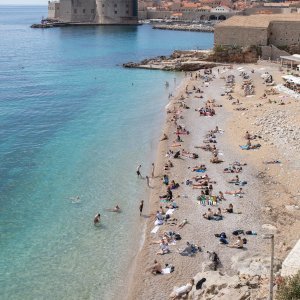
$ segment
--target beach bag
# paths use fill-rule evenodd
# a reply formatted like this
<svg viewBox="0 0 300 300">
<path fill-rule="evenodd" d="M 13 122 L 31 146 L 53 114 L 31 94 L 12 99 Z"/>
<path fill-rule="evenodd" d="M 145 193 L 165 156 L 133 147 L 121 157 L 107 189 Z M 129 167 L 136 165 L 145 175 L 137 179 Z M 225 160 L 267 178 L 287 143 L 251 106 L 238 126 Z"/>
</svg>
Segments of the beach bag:
<svg viewBox="0 0 300 300">
<path fill-rule="evenodd" d="M 176 233 L 174 236 L 175 240 L 181 240 L 182 239 L 180 235 L 181 234 Z"/>
<path fill-rule="evenodd" d="M 201 289 L 203 284 L 206 280 L 206 278 L 203 278 L 197 282 L 196 286 L 196 290 L 197 290 Z"/>
<path fill-rule="evenodd" d="M 243 244 L 247 244 L 247 239 L 245 237 L 243 240 Z"/>
<path fill-rule="evenodd" d="M 231 233 L 236 236 L 240 234 L 244 234 L 244 231 L 242 230 L 236 230 Z"/>
</svg>

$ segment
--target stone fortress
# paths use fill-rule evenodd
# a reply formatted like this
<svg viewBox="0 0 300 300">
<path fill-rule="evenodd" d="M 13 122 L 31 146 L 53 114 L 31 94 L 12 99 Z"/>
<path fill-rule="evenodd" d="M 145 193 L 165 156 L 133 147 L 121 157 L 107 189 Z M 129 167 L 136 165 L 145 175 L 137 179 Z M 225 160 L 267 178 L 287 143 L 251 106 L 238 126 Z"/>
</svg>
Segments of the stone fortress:
<svg viewBox="0 0 300 300">
<path fill-rule="evenodd" d="M 264 46 L 273 45 L 279 47 L 283 47 L 300 44 L 300 13 L 291 13 L 289 14 L 274 14 L 266 15 L 262 14 L 246 16 L 235 16 L 227 20 L 216 25 L 215 32 L 215 46 L 249 46 L 253 45 L 260 46 Z"/>
<path fill-rule="evenodd" d="M 84 25 L 111 24 L 134 25 L 138 23 L 138 7 L 137 0 L 62 0 L 58 1 L 48 1 L 48 19 L 54 20 L 62 23 Z"/>
</svg>

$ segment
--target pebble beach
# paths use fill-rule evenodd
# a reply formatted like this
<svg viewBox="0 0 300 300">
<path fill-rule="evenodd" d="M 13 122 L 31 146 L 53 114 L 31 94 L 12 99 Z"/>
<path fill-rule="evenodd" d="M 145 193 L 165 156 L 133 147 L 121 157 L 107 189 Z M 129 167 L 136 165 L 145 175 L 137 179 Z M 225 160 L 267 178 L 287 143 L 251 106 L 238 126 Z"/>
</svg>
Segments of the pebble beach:
<svg viewBox="0 0 300 300">
<path fill-rule="evenodd" d="M 215 252 L 221 261 L 218 271 L 229 276 L 236 276 L 248 271 L 240 271 L 244 261 L 254 258 L 263 261 L 269 253 L 269 242 L 263 239 L 263 234 L 270 233 L 275 234 L 275 256 L 278 261 L 284 259 L 299 237 L 300 224 L 299 219 L 300 213 L 299 208 L 300 192 L 299 187 L 293 178 L 299 175 L 299 105 L 298 100 L 277 90 L 274 86 L 268 87 L 261 76 L 267 72 L 272 75 L 276 84 L 282 83 L 281 76 L 285 73 L 275 64 L 261 62 L 254 65 L 237 65 L 214 68 L 211 74 L 205 75 L 202 71 L 187 73 L 166 108 L 166 120 L 162 133 L 167 135 L 169 139 L 160 141 L 155 164 L 155 176 L 150 181 L 150 198 L 145 207 L 146 223 L 145 239 L 141 251 L 137 254 L 128 299 L 168 299 L 174 288 L 185 285 L 200 272 L 207 271 L 210 262 L 208 252 Z M 168 202 L 161 201 L 160 196 L 166 194 L 166 186 L 162 181 L 163 174 L 180 185 L 172 191 L 174 200 L 178 206 L 170 217 L 173 222 L 166 221 L 155 231 L 156 212 L 163 206 L 163 213 Z M 202 189 L 194 188 L 196 175 L 209 175 L 213 187 L 212 195 L 218 195 L 219 191 L 224 192 L 224 200 L 202 204 L 198 200 Z M 229 245 L 233 244 L 237 237 L 231 234 L 236 230 L 251 231 L 256 234 L 246 236 L 247 242 L 242 249 L 232 248 L 220 243 L 215 234 L 226 233 Z M 159 241 L 164 232 L 173 231 L 181 235 L 181 239 L 169 244 L 169 253 L 157 256 Z M 218 130 L 215 134 L 216 146 L 220 163 L 211 163 L 212 151 L 203 151 L 205 136 L 217 126 Z M 215 213 L 219 207 L 223 212 L 231 203 L 235 213 L 223 213 L 221 221 L 208 220 L 202 217 L 210 209 Z M 174 272 L 163 275 L 153 275 L 150 271 L 155 259 L 164 267 L 166 264 L 174 266 Z M 261 145 L 256 149 L 242 150 L 240 146 L 246 144 L 245 134 L 247 130 L 253 136 L 257 136 L 251 143 Z M 228 182 L 237 175 L 246 184 L 242 186 L 243 194 L 230 195 L 225 192 L 236 190 L 240 187 Z M 200 116 L 198 109 L 204 107 L 208 100 L 216 111 L 214 116 Z M 191 256 L 182 256 L 179 252 L 186 247 L 187 242 L 195 245 L 201 249 Z M 244 165 L 239 173 L 224 173 L 224 169 L 232 166 L 236 161 Z M 246 96 L 244 89 L 245 80 L 244 73 L 255 90 Z M 177 141 L 176 125 L 188 130 L 190 134 L 180 135 L 181 142 Z M 203 164 L 207 167 L 204 174 L 193 172 L 193 168 Z M 234 82 L 229 93 L 226 84 L 227 77 L 234 76 Z M 169 150 L 181 153 L 180 158 L 174 159 L 172 155 L 166 156 Z M 194 288 L 188 295 L 189 299 L 196 299 Z M 168 171 L 164 168 L 169 159 L 173 165 Z M 258 292 L 262 298 L 266 291 L 263 285 Z M 187 224 L 181 228 L 177 226 L 186 218 Z M 249 299 L 258 299 L 258 294 L 251 295 Z M 208 276 L 204 288 L 210 284 Z M 191 157 L 194 152 L 197 158 Z M 224 299 L 219 297 L 210 299 Z"/>
</svg>

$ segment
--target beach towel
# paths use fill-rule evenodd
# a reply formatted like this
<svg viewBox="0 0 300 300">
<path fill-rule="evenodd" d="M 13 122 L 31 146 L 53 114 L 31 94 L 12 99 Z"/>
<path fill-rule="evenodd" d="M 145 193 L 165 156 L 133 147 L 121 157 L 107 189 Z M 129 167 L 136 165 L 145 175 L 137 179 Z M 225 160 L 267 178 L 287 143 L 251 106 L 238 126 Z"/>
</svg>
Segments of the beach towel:
<svg viewBox="0 0 300 300">
<path fill-rule="evenodd" d="M 172 215 L 175 209 L 168 209 L 168 212 L 167 210 L 166 215 Z"/>
<path fill-rule="evenodd" d="M 156 234 L 158 232 L 159 228 L 159 226 L 158 225 L 154 227 L 151 232 L 152 234 Z"/>
<path fill-rule="evenodd" d="M 239 147 L 243 150 L 249 150 L 249 146 L 245 145 L 246 146 L 241 146 Z"/>
<path fill-rule="evenodd" d="M 196 170 L 195 171 L 195 172 L 204 173 L 206 171 L 202 169 L 198 169 Z"/>
<path fill-rule="evenodd" d="M 171 272 L 171 268 L 167 267 L 168 268 L 162 269 L 162 273 L 161 274 L 165 275 L 166 274 L 170 274 Z"/>
</svg>

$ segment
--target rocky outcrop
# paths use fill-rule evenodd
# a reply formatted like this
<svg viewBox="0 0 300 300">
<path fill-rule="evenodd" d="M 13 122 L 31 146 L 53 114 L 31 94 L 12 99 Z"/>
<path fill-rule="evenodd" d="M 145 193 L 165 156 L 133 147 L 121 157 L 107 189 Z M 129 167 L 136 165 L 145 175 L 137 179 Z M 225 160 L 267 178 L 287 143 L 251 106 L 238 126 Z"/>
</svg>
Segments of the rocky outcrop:
<svg viewBox="0 0 300 300">
<path fill-rule="evenodd" d="M 253 46 L 246 47 L 228 46 L 217 46 L 214 48 L 214 52 L 209 58 L 209 60 L 217 62 L 238 63 L 256 63 L 261 53 L 261 49 L 259 47 Z"/>
<path fill-rule="evenodd" d="M 150 59 L 146 59 L 142 61 L 137 63 L 135 62 L 131 62 L 123 64 L 123 67 L 130 68 L 159 69 L 161 70 L 172 71 L 195 71 L 203 69 L 215 67 L 217 63 L 211 62 L 206 60 L 209 56 L 211 52 L 209 51 L 192 50 L 190 51 L 175 51 L 168 57 L 164 56 L 160 56 Z"/>
<path fill-rule="evenodd" d="M 251 256 L 247 253 L 243 252 L 232 257 L 232 264 L 231 268 L 235 275 L 230 276 L 228 274 L 210 270 L 209 265 L 204 264 L 202 272 L 198 273 L 194 278 L 195 284 L 188 295 L 189 300 L 250 300 L 266 299 L 268 293 L 270 266 L 270 259 L 268 256 L 264 257 L 257 255 Z M 275 258 L 274 263 L 274 272 L 278 272 L 281 267 L 281 261 Z M 197 283 L 203 278 L 207 279 L 203 284 L 201 289 L 196 289 Z"/>
<path fill-rule="evenodd" d="M 196 290 L 196 285 L 194 285 L 192 289 L 188 295 L 188 299 L 191 300 L 205 299 L 208 300 L 237 300 L 260 299 L 265 299 L 266 291 L 263 287 L 267 288 L 268 281 L 267 277 L 244 275 L 240 275 L 230 276 L 219 272 L 211 271 L 205 271 L 197 274 L 194 278 L 196 284 L 200 280 L 206 277 L 206 281 L 203 285 L 201 289 Z"/>
<path fill-rule="evenodd" d="M 212 26 L 208 26 L 200 24 L 157 24 L 159 25 L 155 25 L 151 28 L 155 29 L 168 30 L 189 31 L 202 32 L 214 32 L 214 27 Z"/>
</svg>

